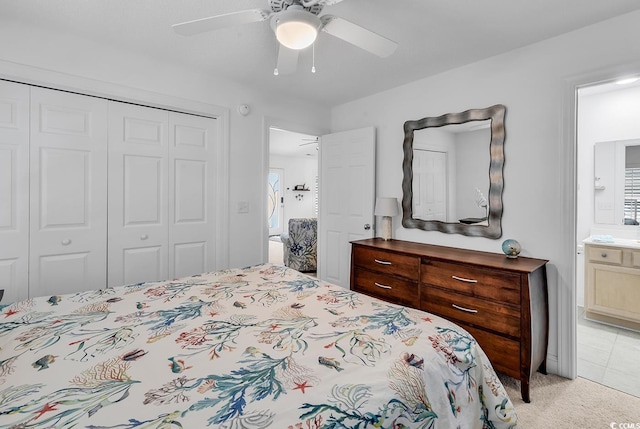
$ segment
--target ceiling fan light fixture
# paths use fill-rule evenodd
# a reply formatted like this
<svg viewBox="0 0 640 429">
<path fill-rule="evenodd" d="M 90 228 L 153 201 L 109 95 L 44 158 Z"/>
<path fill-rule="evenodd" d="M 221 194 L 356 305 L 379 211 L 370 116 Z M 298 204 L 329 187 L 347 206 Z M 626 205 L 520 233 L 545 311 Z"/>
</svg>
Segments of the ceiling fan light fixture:
<svg viewBox="0 0 640 429">
<path fill-rule="evenodd" d="M 277 40 L 284 46 L 290 49 L 299 50 L 303 49 L 313 44 L 317 36 L 321 21 L 316 15 L 306 11 L 300 6 L 291 6 L 286 10 L 281 12 L 274 16 L 275 21 L 274 28 Z"/>
</svg>

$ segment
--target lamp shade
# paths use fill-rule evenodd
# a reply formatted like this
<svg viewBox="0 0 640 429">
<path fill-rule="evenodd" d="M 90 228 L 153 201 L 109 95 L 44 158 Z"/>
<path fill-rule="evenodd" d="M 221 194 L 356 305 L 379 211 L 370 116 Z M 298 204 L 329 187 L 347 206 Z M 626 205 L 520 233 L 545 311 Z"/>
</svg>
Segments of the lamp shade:
<svg viewBox="0 0 640 429">
<path fill-rule="evenodd" d="M 274 28 L 277 40 L 283 45 L 288 48 L 296 50 L 304 49 L 312 44 L 316 39 L 321 22 L 317 16 L 304 10 L 301 6 L 293 5 L 275 16 L 275 23 Z"/>
<path fill-rule="evenodd" d="M 398 215 L 398 205 L 397 198 L 387 197 L 377 197 L 376 200 L 374 212 L 374 215 L 379 216 L 388 216 L 392 217 Z"/>
</svg>

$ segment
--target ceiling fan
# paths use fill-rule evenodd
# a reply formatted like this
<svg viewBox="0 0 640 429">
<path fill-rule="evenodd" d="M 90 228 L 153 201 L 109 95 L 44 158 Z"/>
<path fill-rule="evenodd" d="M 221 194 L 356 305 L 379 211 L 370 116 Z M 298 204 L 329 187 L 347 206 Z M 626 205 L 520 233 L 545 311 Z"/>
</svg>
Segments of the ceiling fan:
<svg viewBox="0 0 640 429">
<path fill-rule="evenodd" d="M 317 144 L 319 143 L 319 137 L 316 136 L 315 138 L 303 138 L 301 139 L 302 143 L 299 143 L 299 146 L 304 146 L 308 145 Z"/>
<path fill-rule="evenodd" d="M 343 0 L 267 0 L 271 10 L 259 9 L 251 9 L 214 16 L 176 24 L 172 26 L 176 33 L 187 36 L 220 29 L 269 20 L 279 44 L 277 63 L 275 74 L 288 74 L 296 71 L 299 51 L 313 44 L 320 31 L 326 33 L 383 58 L 392 54 L 397 47 L 397 43 L 389 39 L 342 18 L 332 15 L 319 16 L 324 6 L 336 4 Z"/>
</svg>

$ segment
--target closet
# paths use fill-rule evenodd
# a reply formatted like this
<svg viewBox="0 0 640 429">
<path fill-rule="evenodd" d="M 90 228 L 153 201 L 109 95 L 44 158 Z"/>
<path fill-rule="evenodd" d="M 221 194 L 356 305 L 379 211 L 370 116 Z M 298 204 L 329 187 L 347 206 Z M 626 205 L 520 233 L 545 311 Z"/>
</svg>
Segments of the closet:
<svg viewBox="0 0 640 429">
<path fill-rule="evenodd" d="M 214 119 L 0 80 L 0 288 L 5 289 L 4 303 L 36 296 L 68 293 L 138 282 L 160 280 L 215 270 L 216 168 L 217 123 Z"/>
</svg>

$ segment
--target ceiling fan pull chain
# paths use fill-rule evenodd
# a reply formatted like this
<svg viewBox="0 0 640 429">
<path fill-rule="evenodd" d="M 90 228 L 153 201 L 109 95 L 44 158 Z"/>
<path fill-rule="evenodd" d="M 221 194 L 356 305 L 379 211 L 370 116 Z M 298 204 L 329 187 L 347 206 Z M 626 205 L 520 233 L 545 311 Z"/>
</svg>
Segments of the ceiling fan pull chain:
<svg viewBox="0 0 640 429">
<path fill-rule="evenodd" d="M 315 62 L 315 41 L 312 46 L 312 66 L 311 71 L 312 73 L 316 73 Z"/>
</svg>

